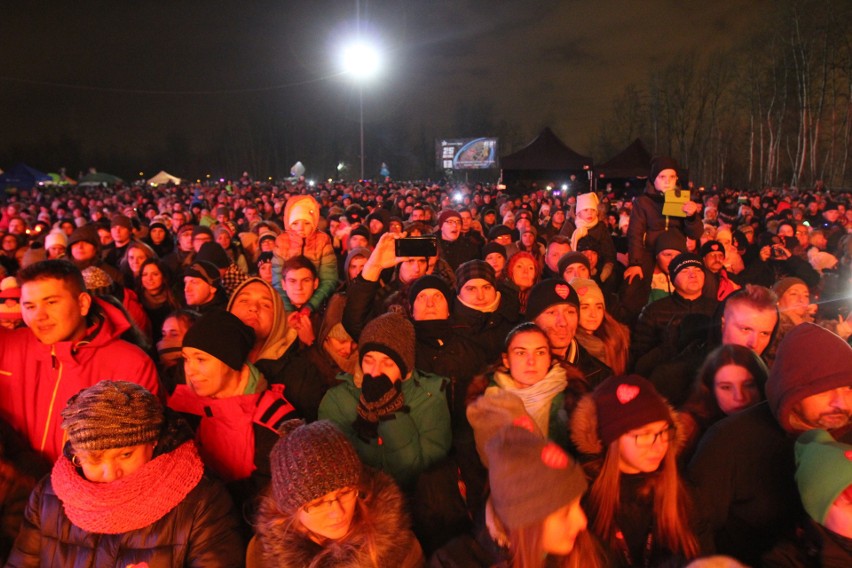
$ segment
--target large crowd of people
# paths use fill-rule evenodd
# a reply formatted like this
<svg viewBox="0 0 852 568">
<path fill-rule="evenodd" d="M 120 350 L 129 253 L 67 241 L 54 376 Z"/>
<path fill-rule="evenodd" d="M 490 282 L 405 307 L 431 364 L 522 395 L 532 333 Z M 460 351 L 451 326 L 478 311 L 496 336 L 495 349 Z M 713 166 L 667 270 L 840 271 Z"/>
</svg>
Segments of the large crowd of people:
<svg viewBox="0 0 852 568">
<path fill-rule="evenodd" d="M 0 557 L 10 567 L 106 566 L 401 567 L 852 566 L 852 206 L 849 195 L 823 189 L 684 190 L 676 160 L 660 156 L 651 162 L 645 189 L 638 193 L 536 189 L 517 195 L 491 184 L 256 182 L 252 180 L 159 186 L 31 188 L 5 193 L 0 227 Z"/>
</svg>

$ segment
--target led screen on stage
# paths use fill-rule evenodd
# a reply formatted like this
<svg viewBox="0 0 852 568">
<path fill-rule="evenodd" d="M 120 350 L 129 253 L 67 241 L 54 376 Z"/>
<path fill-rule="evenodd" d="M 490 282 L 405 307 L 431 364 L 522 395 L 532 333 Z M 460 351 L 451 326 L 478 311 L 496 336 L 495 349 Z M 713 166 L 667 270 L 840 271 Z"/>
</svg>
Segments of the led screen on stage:
<svg viewBox="0 0 852 568">
<path fill-rule="evenodd" d="M 484 137 L 472 139 L 442 139 L 436 140 L 436 149 L 438 168 L 444 170 L 481 169 L 496 168 L 498 159 L 498 139 Z"/>
</svg>

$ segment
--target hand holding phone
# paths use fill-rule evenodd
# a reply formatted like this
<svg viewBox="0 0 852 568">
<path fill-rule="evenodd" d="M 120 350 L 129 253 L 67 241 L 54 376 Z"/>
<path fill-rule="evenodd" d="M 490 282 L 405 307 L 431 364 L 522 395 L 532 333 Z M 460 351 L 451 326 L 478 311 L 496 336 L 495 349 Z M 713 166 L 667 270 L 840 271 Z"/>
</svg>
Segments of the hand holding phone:
<svg viewBox="0 0 852 568">
<path fill-rule="evenodd" d="M 395 242 L 395 252 L 397 257 L 422 257 L 429 258 L 437 255 L 437 237 L 433 235 L 428 236 L 412 237 L 399 238 Z"/>
</svg>

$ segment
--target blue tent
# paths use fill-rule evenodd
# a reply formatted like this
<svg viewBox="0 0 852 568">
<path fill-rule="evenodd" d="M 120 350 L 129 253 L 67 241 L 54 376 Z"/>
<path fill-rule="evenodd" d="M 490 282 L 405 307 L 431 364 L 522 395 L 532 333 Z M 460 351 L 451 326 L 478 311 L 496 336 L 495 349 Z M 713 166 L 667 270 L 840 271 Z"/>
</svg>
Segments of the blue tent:
<svg viewBox="0 0 852 568">
<path fill-rule="evenodd" d="M 9 169 L 0 176 L 0 187 L 6 188 L 9 187 L 15 187 L 21 189 L 26 189 L 34 187 L 43 182 L 51 182 L 51 177 L 45 173 L 39 171 L 23 163 L 19 163 Z"/>
</svg>

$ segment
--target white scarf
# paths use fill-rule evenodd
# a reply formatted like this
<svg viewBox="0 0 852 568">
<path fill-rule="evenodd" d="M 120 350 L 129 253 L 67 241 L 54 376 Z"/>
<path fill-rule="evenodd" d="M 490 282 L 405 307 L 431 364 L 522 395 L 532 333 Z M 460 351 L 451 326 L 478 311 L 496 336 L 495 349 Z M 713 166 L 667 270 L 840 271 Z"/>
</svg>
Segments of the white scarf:
<svg viewBox="0 0 852 568">
<path fill-rule="evenodd" d="M 595 227 L 599 221 L 597 217 L 591 221 L 585 221 L 579 218 L 575 218 L 575 226 L 576 228 L 571 237 L 571 247 L 575 252 L 577 249 L 577 242 L 588 234 L 588 230 Z"/>
<path fill-rule="evenodd" d="M 462 304 L 470 309 L 484 313 L 491 313 L 496 311 L 499 307 L 501 299 L 501 294 L 499 291 L 496 293 L 496 297 L 493 303 L 487 306 L 482 308 L 474 306 L 463 301 L 459 295 L 456 299 Z"/>
<path fill-rule="evenodd" d="M 544 378 L 535 384 L 524 388 L 519 388 L 508 373 L 500 370 L 494 372 L 493 379 L 500 389 L 507 391 L 521 399 L 525 409 L 546 437 L 548 437 L 551 400 L 567 387 L 567 378 L 565 369 L 558 364 L 553 364 Z"/>
</svg>

